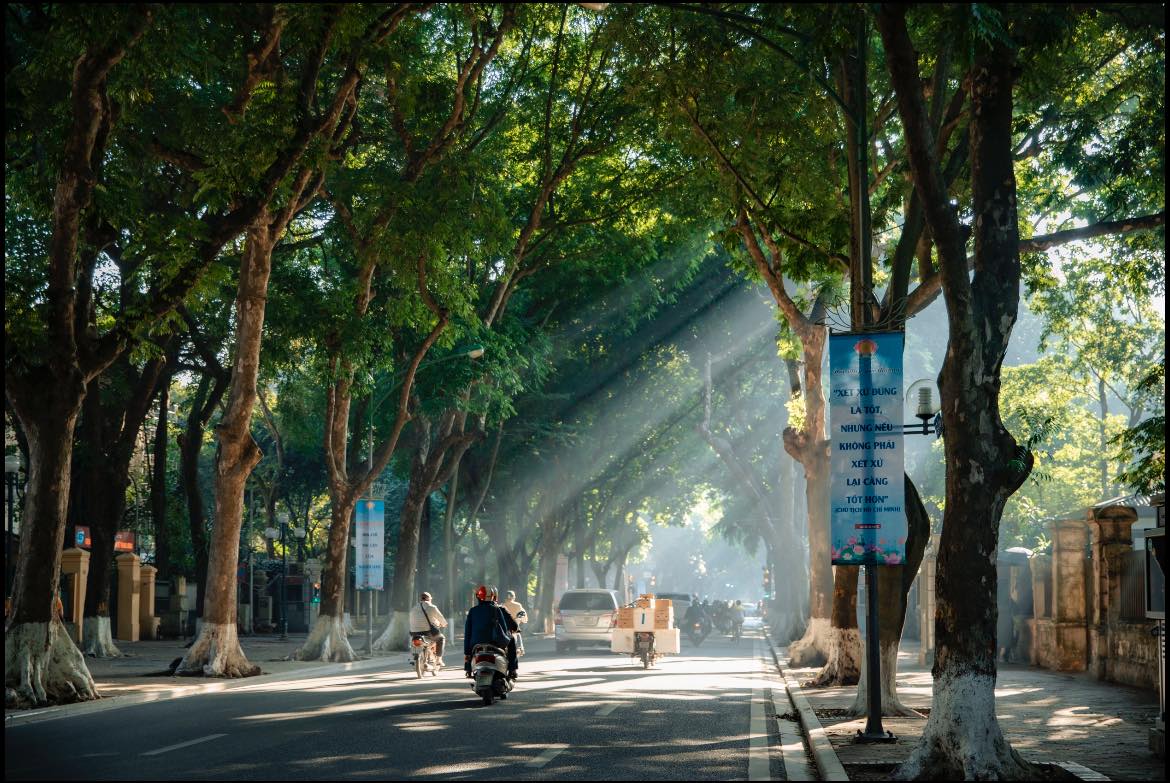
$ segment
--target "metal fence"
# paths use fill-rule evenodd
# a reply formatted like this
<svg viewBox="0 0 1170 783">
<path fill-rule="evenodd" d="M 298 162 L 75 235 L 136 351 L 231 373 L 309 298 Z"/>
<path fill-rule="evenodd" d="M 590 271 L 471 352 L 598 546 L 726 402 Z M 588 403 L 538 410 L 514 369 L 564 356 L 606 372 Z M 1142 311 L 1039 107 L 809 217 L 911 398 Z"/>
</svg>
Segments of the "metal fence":
<svg viewBox="0 0 1170 783">
<path fill-rule="evenodd" d="M 1120 619 L 1124 621 L 1139 622 L 1145 622 L 1145 550 L 1136 550 L 1126 554 L 1125 559 L 1122 564 L 1120 599 Z"/>
</svg>

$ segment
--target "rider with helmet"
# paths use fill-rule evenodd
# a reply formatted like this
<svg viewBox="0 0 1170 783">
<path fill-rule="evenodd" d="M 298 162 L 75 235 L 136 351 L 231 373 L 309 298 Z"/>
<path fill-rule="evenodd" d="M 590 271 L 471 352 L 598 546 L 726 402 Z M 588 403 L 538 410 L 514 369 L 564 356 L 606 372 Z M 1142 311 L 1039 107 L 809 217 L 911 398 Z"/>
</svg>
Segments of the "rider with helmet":
<svg viewBox="0 0 1170 783">
<path fill-rule="evenodd" d="M 409 613 L 409 629 L 412 637 L 416 636 L 429 636 L 436 644 L 436 655 L 440 666 L 444 665 L 442 660 L 445 644 L 445 637 L 441 632 L 448 624 L 438 607 L 433 604 L 431 593 L 423 591 L 419 597 L 419 602 L 412 607 Z"/>
<path fill-rule="evenodd" d="M 475 593 L 477 604 L 469 609 L 465 623 L 464 639 L 465 671 L 470 677 L 471 667 L 471 653 L 476 644 L 488 644 L 507 649 L 508 657 L 508 678 L 515 679 L 517 675 L 517 664 L 514 640 L 511 632 L 519 627 L 506 611 L 494 602 L 494 597 L 499 594 L 492 588 L 480 584 Z"/>
</svg>

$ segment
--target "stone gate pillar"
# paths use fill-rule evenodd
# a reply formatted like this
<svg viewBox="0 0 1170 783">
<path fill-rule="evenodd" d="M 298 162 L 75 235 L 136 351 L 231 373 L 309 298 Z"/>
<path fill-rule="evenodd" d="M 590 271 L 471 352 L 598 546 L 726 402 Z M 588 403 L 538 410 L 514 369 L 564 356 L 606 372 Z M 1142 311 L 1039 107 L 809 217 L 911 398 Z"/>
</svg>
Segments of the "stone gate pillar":
<svg viewBox="0 0 1170 783">
<path fill-rule="evenodd" d="M 83 617 L 90 553 L 77 547 L 63 551 L 61 573 L 69 576 L 68 588 L 70 595 L 70 616 L 62 618 L 72 638 L 80 646 L 83 640 Z"/>
<path fill-rule="evenodd" d="M 1054 648 L 1050 652 L 1050 668 L 1060 671 L 1082 671 L 1087 668 L 1089 651 L 1087 602 L 1088 590 L 1088 564 L 1086 557 L 1089 529 L 1087 524 L 1079 519 L 1057 521 L 1049 526 L 1053 544 L 1052 601 Z"/>
<path fill-rule="evenodd" d="M 118 614 L 115 638 L 124 641 L 139 641 L 140 592 L 140 568 L 138 555 L 127 552 L 115 558 L 118 571 Z"/>
<path fill-rule="evenodd" d="M 1132 525 L 1139 519 L 1136 510 L 1126 506 L 1109 506 L 1102 508 L 1090 508 L 1087 513 L 1087 523 L 1091 533 L 1091 550 L 1092 554 L 1091 585 L 1092 607 L 1090 629 L 1090 671 L 1099 679 L 1109 679 L 1110 649 L 1110 629 L 1120 620 L 1122 572 L 1126 558 L 1132 550 Z"/>
<path fill-rule="evenodd" d="M 157 569 L 149 564 L 140 568 L 139 618 L 140 634 L 141 638 L 151 640 L 159 638 L 159 622 L 155 614 L 155 588 Z"/>
</svg>

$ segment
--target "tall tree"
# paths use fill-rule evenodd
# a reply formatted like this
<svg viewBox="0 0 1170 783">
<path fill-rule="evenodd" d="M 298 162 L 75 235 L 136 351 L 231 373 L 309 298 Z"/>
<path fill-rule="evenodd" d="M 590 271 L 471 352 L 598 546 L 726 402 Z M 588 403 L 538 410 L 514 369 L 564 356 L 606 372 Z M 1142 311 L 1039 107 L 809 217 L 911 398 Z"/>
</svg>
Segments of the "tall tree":
<svg viewBox="0 0 1170 783">
<path fill-rule="evenodd" d="M 940 376 L 947 470 L 945 508 L 937 574 L 935 686 L 931 713 L 920 741 L 898 775 L 913 778 L 944 777 L 1026 779 L 1030 769 L 1006 741 L 996 719 L 994 706 L 996 605 L 994 555 L 1003 505 L 1029 475 L 1035 457 L 1005 427 L 999 413 L 1000 370 L 1018 311 L 1021 274 L 1013 128 L 1013 96 L 1022 50 L 1031 56 L 1064 40 L 1069 32 L 1048 16 L 991 11 L 992 17 L 962 19 L 974 37 L 970 77 L 971 115 L 969 143 L 971 164 L 970 210 L 975 247 L 972 276 L 966 251 L 967 234 L 945 184 L 923 91 L 917 56 L 908 29 L 906 7 L 886 5 L 879 9 L 877 19 L 896 96 L 914 186 L 937 250 L 940 282 L 948 313 L 948 349 Z"/>
</svg>

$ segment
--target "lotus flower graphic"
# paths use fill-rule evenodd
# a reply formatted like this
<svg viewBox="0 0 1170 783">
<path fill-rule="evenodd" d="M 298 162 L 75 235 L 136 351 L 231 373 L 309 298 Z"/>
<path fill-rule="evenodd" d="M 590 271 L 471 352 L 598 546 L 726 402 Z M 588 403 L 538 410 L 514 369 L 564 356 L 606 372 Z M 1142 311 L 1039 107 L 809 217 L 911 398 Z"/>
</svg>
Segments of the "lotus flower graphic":
<svg viewBox="0 0 1170 783">
<path fill-rule="evenodd" d="M 878 346 L 876 342 L 870 339 L 866 338 L 857 342 L 854 347 L 857 354 L 867 357 L 871 356 L 877 352 Z"/>
</svg>

